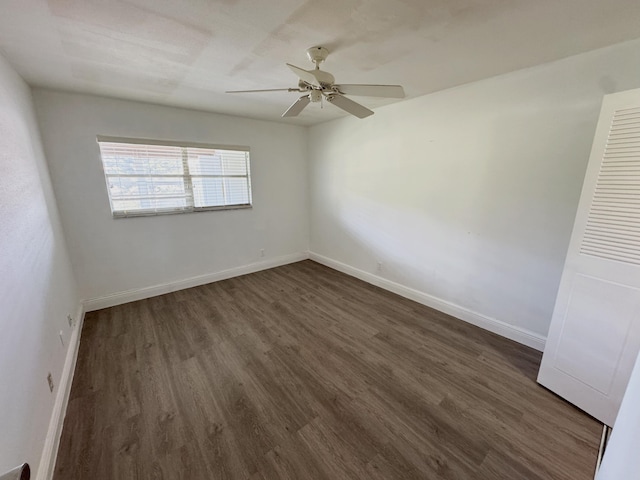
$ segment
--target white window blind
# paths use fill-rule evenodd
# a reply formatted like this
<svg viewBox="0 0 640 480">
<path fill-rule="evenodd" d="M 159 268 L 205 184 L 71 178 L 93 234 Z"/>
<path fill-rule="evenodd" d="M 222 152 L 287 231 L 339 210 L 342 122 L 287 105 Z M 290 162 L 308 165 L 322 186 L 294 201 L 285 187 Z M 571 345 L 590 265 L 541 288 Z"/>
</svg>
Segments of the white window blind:
<svg viewBox="0 0 640 480">
<path fill-rule="evenodd" d="M 220 147 L 207 145 L 132 139 L 117 139 L 110 137 L 98 137 L 99 144 L 113 217 L 137 216 L 249 207 L 251 203 L 250 160 L 249 149 L 245 147 Z"/>
</svg>

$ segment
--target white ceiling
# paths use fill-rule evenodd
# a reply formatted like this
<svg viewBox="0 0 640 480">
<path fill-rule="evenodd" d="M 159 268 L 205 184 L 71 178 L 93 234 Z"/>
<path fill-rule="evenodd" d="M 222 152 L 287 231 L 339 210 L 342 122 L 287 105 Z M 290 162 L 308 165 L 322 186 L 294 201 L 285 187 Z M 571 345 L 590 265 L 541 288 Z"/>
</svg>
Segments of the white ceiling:
<svg viewBox="0 0 640 480">
<path fill-rule="evenodd" d="M 332 52 L 322 68 L 333 73 L 338 83 L 402 83 L 409 98 L 640 37 L 640 0 L 221 0 L 0 0 L 0 50 L 30 85 L 40 86 L 308 125 L 347 115 L 332 105 L 311 104 L 298 118 L 283 120 L 279 116 L 297 97 L 296 93 L 225 94 L 224 90 L 294 87 L 298 81 L 285 66 L 285 62 L 312 69 L 305 53 L 307 46 L 324 45 Z M 372 108 L 396 101 L 356 97 L 352 98 Z"/>
</svg>

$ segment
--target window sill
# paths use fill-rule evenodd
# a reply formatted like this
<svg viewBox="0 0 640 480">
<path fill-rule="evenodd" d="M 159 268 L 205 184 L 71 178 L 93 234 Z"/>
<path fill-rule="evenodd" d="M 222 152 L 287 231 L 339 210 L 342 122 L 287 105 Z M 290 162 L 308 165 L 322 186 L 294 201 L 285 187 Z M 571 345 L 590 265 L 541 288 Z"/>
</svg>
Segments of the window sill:
<svg viewBox="0 0 640 480">
<path fill-rule="evenodd" d="M 244 205 L 221 206 L 211 207 L 207 207 L 195 209 L 183 210 L 152 211 L 139 212 L 116 213 L 112 213 L 112 219 L 119 219 L 143 217 L 158 216 L 181 214 L 199 213 L 206 212 L 231 210 L 252 209 L 252 204 L 246 204 Z"/>
</svg>

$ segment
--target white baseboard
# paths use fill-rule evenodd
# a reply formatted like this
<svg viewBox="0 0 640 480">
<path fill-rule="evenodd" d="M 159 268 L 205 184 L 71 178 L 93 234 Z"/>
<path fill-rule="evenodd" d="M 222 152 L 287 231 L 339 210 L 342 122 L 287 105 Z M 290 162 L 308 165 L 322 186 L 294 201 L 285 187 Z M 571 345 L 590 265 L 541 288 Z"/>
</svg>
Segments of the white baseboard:
<svg viewBox="0 0 640 480">
<path fill-rule="evenodd" d="M 479 313 L 436 297 L 375 275 L 313 252 L 309 252 L 310 259 L 329 267 L 359 279 L 445 313 L 452 316 L 512 340 L 540 351 L 544 350 L 546 338 L 536 333 Z"/>
<path fill-rule="evenodd" d="M 75 323 L 71 334 L 61 377 L 58 382 L 58 392 L 56 397 L 44 447 L 37 474 L 37 480 L 51 480 L 53 476 L 63 425 L 69 399 L 79 348 L 81 332 L 84 319 L 84 306 L 80 304 L 76 312 Z"/>
<path fill-rule="evenodd" d="M 97 310 L 156 296 L 235 277 L 308 259 L 309 257 L 308 252 L 307 251 L 274 258 L 208 274 L 202 275 L 167 283 L 136 289 L 129 290 L 86 300 L 83 303 L 86 312 Z"/>
</svg>

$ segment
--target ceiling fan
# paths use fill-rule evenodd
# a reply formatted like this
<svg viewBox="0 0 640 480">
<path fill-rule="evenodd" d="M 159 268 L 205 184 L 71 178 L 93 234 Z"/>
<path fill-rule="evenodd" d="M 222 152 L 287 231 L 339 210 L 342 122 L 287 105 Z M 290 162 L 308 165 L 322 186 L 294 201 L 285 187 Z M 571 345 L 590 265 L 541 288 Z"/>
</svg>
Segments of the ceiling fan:
<svg viewBox="0 0 640 480">
<path fill-rule="evenodd" d="M 315 64 L 315 69 L 307 70 L 287 63 L 286 65 L 299 77 L 298 88 L 288 88 L 230 91 L 225 93 L 247 93 L 281 91 L 305 93 L 283 113 L 281 117 L 294 117 L 300 114 L 308 104 L 320 102 L 325 98 L 330 103 L 359 118 L 363 118 L 373 115 L 373 111 L 358 103 L 346 97 L 345 95 L 367 96 L 390 98 L 404 98 L 405 94 L 401 85 L 347 84 L 336 84 L 334 76 L 325 71 L 320 70 L 319 66 L 327 57 L 329 52 L 325 47 L 315 46 L 307 49 L 308 58 Z"/>
</svg>

